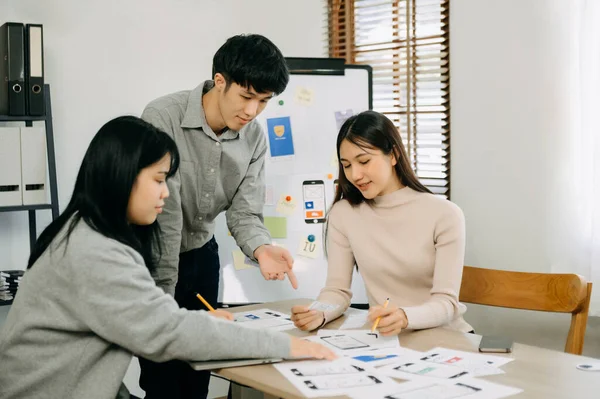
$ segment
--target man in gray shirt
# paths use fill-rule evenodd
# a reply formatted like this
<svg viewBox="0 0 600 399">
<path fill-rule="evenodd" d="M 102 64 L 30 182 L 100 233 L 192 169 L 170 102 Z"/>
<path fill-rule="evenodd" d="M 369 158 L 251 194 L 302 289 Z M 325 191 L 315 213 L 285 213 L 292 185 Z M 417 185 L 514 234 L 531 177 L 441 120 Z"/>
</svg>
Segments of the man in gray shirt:
<svg viewBox="0 0 600 399">
<path fill-rule="evenodd" d="M 265 135 L 255 117 L 262 112 L 271 98 L 285 90 L 289 77 L 286 61 L 278 48 L 268 39 L 259 35 L 239 35 L 231 38 L 218 50 L 213 59 L 213 80 L 206 81 L 193 90 L 174 93 L 152 101 L 144 110 L 142 118 L 168 133 L 176 141 L 181 157 L 180 169 L 169 181 L 170 198 L 166 201 L 163 213 L 158 217 L 164 241 L 164 252 L 153 276 L 157 284 L 166 292 L 174 296 L 180 306 L 189 309 L 202 309 L 204 305 L 195 297 L 198 292 L 214 307 L 217 303 L 220 268 L 217 243 L 214 238 L 215 217 L 225 210 L 229 230 L 244 253 L 258 262 L 263 277 L 268 280 L 283 280 L 286 274 L 293 287 L 297 289 L 297 280 L 292 270 L 293 260 L 287 249 L 271 245 L 271 238 L 263 223 L 262 213 L 265 194 L 265 176 L 264 165 L 267 148 Z M 141 370 L 140 385 L 146 392 L 146 398 L 199 398 L 207 396 L 210 372 L 194 372 L 186 363 L 175 361 L 159 364 L 140 358 Z"/>
</svg>

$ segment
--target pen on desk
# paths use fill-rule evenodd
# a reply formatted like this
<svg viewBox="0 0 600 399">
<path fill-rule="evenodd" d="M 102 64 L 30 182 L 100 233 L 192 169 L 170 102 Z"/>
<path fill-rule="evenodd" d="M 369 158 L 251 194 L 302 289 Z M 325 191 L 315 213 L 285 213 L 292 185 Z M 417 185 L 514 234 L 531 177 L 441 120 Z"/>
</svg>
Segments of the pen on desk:
<svg viewBox="0 0 600 399">
<path fill-rule="evenodd" d="M 208 308 L 210 312 L 214 312 L 216 310 L 198 293 L 196 293 L 197 298 Z"/>
<path fill-rule="evenodd" d="M 371 333 L 374 333 L 380 321 L 381 317 L 380 315 L 375 321 L 371 330 Z M 389 298 L 387 298 L 383 306 L 383 308 L 386 308 L 388 306 L 389 302 Z"/>
</svg>

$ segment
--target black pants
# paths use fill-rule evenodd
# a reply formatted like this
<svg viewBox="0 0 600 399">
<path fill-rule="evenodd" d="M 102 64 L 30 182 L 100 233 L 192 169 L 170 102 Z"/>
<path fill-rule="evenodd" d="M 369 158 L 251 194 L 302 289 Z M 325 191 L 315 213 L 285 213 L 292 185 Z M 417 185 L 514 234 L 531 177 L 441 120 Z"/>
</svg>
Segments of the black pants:
<svg viewBox="0 0 600 399">
<path fill-rule="evenodd" d="M 200 300 L 196 297 L 196 293 L 200 293 L 213 307 L 217 306 L 220 266 L 218 252 L 218 246 L 214 237 L 201 248 L 180 254 L 178 278 L 175 293 L 175 299 L 180 307 L 192 310 L 207 310 Z M 141 375 L 140 380 L 140 386 L 146 393 L 145 399 L 178 399 L 189 398 L 198 399 L 207 397 L 210 378 L 210 371 L 194 371 L 186 362 L 175 360 L 162 363 L 155 363 L 146 359 L 140 358 Z"/>
</svg>

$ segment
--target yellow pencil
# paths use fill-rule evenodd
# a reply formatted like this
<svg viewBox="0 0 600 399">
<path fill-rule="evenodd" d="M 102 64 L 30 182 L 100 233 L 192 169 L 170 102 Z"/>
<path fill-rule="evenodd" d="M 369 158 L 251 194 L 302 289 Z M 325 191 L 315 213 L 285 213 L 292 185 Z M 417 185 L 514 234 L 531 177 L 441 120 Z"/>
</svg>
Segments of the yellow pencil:
<svg viewBox="0 0 600 399">
<path fill-rule="evenodd" d="M 198 292 L 196 295 L 199 300 L 208 308 L 210 312 L 214 312 L 215 310 Z"/>
<path fill-rule="evenodd" d="M 373 325 L 371 332 L 372 333 L 374 333 L 380 321 L 381 317 L 382 316 L 378 317 Z M 383 308 L 386 308 L 388 306 L 389 302 L 389 298 L 387 298 L 383 306 Z"/>
</svg>

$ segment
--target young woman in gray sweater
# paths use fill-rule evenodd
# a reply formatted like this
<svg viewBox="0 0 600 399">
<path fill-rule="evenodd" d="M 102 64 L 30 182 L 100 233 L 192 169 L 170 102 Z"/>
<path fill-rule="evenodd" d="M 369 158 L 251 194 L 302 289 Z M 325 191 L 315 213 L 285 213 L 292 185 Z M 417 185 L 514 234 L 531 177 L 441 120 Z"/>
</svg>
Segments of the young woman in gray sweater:
<svg viewBox="0 0 600 399">
<path fill-rule="evenodd" d="M 336 356 L 324 347 L 277 332 L 248 329 L 231 322 L 232 314 L 221 310 L 214 313 L 181 309 L 173 298 L 155 285 L 151 272 L 161 250 L 156 218 L 169 194 L 165 181 L 177 171 L 179 160 L 176 144 L 167 134 L 136 117 L 120 117 L 107 122 L 93 139 L 84 157 L 70 202 L 64 212 L 43 231 L 33 250 L 21 286 L 0 334 L 0 398 L 111 398 L 129 396 L 122 382 L 133 354 L 161 363 L 172 359 L 191 360 L 262 357 L 308 357 L 332 359 Z"/>
</svg>

